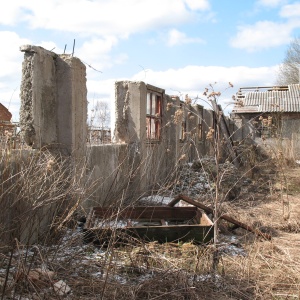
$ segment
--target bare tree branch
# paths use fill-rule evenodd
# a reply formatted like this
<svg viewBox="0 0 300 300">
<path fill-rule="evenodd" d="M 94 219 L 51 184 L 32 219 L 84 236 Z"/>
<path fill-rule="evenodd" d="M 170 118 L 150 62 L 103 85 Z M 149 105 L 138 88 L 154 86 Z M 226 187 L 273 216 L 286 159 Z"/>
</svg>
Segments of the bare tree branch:
<svg viewBox="0 0 300 300">
<path fill-rule="evenodd" d="M 277 78 L 277 84 L 280 85 L 287 85 L 292 84 L 299 83 L 299 78 L 300 56 L 300 37 L 296 37 L 293 41 L 292 40 L 286 52 L 286 55 L 284 60 L 281 66 L 280 67 Z"/>
</svg>

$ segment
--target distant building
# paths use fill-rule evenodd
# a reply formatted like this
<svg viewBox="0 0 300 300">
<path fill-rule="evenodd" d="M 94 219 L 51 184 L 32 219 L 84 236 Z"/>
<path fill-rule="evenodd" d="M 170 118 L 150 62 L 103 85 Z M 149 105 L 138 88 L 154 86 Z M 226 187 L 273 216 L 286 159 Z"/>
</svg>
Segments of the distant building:
<svg viewBox="0 0 300 300">
<path fill-rule="evenodd" d="M 14 126 L 11 122 L 12 115 L 9 111 L 4 105 L 0 103 L 0 130 L 3 131 L 7 130 L 11 130 L 15 127 Z"/>
<path fill-rule="evenodd" d="M 287 86 L 257 87 L 240 88 L 235 98 L 235 105 L 232 111 L 231 118 L 235 126 L 233 133 L 234 140 L 242 140 L 246 138 L 250 138 L 254 140 L 258 143 L 268 140 L 279 140 L 284 141 L 286 150 L 293 148 L 293 152 L 300 156 L 300 84 L 293 84 Z"/>
<path fill-rule="evenodd" d="M 110 128 L 94 127 L 94 126 L 89 128 L 88 141 L 91 145 L 110 144 L 111 142 L 111 130 Z"/>
</svg>

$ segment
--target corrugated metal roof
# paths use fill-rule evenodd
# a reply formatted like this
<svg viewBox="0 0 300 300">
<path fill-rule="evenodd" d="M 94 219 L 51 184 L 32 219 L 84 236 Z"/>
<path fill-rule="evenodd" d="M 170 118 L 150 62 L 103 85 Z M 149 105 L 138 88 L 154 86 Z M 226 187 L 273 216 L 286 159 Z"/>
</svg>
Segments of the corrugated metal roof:
<svg viewBox="0 0 300 300">
<path fill-rule="evenodd" d="M 237 113 L 272 112 L 300 112 L 300 84 L 289 85 L 286 90 L 280 88 L 272 87 L 265 91 L 259 91 L 259 87 L 256 91 L 245 92 L 247 93 L 242 94 L 240 90 L 237 94 L 237 99 L 239 104 L 234 105 L 233 112 Z"/>
</svg>

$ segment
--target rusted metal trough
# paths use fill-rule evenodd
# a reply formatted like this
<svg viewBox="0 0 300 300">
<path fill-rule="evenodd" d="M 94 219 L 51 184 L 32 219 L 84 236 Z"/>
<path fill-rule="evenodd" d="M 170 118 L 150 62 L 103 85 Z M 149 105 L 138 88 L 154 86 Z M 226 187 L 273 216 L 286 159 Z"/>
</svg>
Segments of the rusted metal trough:
<svg viewBox="0 0 300 300">
<path fill-rule="evenodd" d="M 113 236 L 114 243 L 124 243 L 133 238 L 145 241 L 157 241 L 161 243 L 168 242 L 176 242 L 180 241 L 184 242 L 207 243 L 213 238 L 213 224 L 206 214 L 202 212 L 196 207 L 175 207 L 153 206 L 145 207 L 128 207 L 120 209 L 113 208 L 95 207 L 91 208 L 84 229 L 84 238 L 85 242 L 92 242 L 105 245 L 111 241 Z"/>
</svg>

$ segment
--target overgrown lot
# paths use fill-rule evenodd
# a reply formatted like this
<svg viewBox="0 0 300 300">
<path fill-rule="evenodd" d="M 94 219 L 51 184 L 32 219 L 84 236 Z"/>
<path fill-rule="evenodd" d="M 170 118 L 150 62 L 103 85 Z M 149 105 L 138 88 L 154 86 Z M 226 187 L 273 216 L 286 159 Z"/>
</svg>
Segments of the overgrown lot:
<svg viewBox="0 0 300 300">
<path fill-rule="evenodd" d="M 298 254 L 300 247 L 300 192 L 299 187 L 300 169 L 297 165 L 287 166 L 278 170 L 274 162 L 268 160 L 268 164 L 258 166 L 254 176 L 244 177 L 239 187 L 232 196 L 222 203 L 222 211 L 241 221 L 272 235 L 272 240 L 268 241 L 258 237 L 249 232 L 221 221 L 218 245 L 220 256 L 217 273 L 212 271 L 212 263 L 214 250 L 213 245 L 195 245 L 191 243 L 173 243 L 159 244 L 155 242 L 146 243 L 130 238 L 127 244 L 120 247 L 115 246 L 115 238 L 113 235 L 107 248 L 83 243 L 81 228 L 77 225 L 78 215 L 75 211 L 72 216 L 65 214 L 68 218 L 51 236 L 45 243 L 26 246 L 16 239 L 12 245 L 2 247 L 0 258 L 0 291 L 1 299 L 182 299 L 300 299 L 300 259 Z M 171 198 L 179 192 L 190 193 L 190 197 L 210 205 L 207 195 L 211 192 L 202 184 L 206 194 L 197 195 L 194 190 L 198 188 L 195 178 L 202 178 L 198 170 L 189 165 L 180 169 L 182 173 L 171 188 L 161 190 L 163 194 Z M 288 185 L 282 185 L 283 173 Z"/>
</svg>

